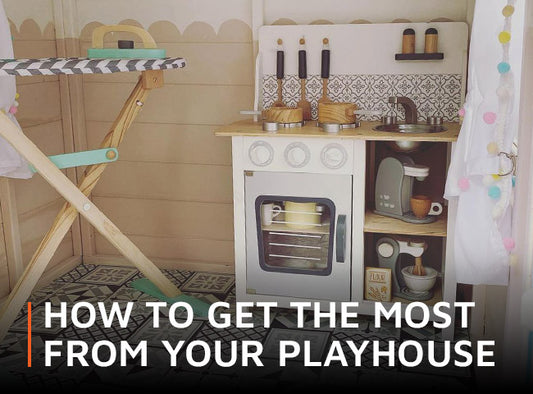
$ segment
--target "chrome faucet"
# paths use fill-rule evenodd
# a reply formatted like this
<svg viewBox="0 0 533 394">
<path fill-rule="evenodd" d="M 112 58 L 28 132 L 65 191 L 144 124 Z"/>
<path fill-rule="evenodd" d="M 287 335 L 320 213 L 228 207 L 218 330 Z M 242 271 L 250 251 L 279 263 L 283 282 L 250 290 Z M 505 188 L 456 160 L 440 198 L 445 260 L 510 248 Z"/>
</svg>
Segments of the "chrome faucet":
<svg viewBox="0 0 533 394">
<path fill-rule="evenodd" d="M 406 123 L 411 124 L 417 124 L 417 110 L 416 105 L 410 98 L 406 97 L 399 97 L 393 96 L 389 98 L 389 103 L 398 105 L 398 104 L 402 105 L 405 111 L 405 119 Z"/>
</svg>

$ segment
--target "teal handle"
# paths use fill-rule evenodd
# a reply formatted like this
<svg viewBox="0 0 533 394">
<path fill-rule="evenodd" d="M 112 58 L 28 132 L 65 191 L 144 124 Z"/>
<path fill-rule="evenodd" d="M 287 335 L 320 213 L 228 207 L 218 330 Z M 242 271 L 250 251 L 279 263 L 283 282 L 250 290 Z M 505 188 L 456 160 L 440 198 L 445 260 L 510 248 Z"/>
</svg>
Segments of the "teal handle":
<svg viewBox="0 0 533 394">
<path fill-rule="evenodd" d="M 118 150 L 115 148 L 104 148 L 106 149 L 101 149 L 78 152 L 49 156 L 48 158 L 60 169 L 70 168 L 80 166 L 113 162 L 118 159 Z M 32 166 L 29 168 L 34 172 L 38 171 Z"/>
</svg>

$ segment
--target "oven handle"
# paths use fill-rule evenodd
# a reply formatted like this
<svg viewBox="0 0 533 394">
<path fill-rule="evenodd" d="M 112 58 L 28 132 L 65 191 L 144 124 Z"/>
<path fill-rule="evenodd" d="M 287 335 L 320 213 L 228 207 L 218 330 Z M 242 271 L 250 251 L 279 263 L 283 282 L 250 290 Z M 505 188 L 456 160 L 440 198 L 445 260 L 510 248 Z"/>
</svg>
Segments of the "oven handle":
<svg viewBox="0 0 533 394">
<path fill-rule="evenodd" d="M 346 235 L 346 215 L 339 215 L 337 220 L 336 233 L 336 261 L 341 263 L 345 262 Z"/>
</svg>

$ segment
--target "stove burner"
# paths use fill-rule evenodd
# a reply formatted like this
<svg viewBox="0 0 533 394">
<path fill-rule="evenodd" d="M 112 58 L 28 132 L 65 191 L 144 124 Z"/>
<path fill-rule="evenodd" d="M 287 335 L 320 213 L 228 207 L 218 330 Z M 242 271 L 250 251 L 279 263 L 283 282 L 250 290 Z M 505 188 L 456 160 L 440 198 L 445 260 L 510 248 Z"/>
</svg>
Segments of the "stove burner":
<svg viewBox="0 0 533 394">
<path fill-rule="evenodd" d="M 360 123 L 361 122 L 357 121 L 353 123 L 346 123 L 342 124 L 336 123 L 317 123 L 318 127 L 322 128 L 325 132 L 332 133 L 336 133 L 343 129 L 353 129 L 360 126 Z"/>
<path fill-rule="evenodd" d="M 304 122 L 281 123 L 275 122 L 264 121 L 262 127 L 264 132 L 265 131 L 274 132 L 279 130 L 281 128 L 293 128 L 302 127 L 304 124 Z"/>
</svg>

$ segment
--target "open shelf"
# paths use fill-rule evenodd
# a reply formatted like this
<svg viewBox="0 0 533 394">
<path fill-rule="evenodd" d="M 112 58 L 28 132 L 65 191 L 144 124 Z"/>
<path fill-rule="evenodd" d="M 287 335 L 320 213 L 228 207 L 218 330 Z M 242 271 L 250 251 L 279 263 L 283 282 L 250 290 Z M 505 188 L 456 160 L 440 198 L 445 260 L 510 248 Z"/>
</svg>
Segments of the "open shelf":
<svg viewBox="0 0 533 394">
<path fill-rule="evenodd" d="M 396 54 L 395 55 L 395 60 L 441 60 L 445 57 L 443 53 L 414 53 L 408 54 L 398 53 Z"/>
<path fill-rule="evenodd" d="M 431 299 L 424 301 L 413 301 L 402 298 L 396 297 L 392 298 L 391 302 L 381 302 L 387 309 L 391 307 L 393 303 L 398 302 L 402 304 L 402 308 L 408 304 L 414 302 L 422 302 L 431 307 L 439 302 L 443 301 L 442 284 L 442 279 L 438 277 L 433 290 L 434 294 Z M 362 309 L 366 309 L 373 310 L 373 305 L 378 301 L 364 299 L 361 304 Z M 413 317 L 422 319 L 422 315 L 418 316 L 417 313 L 419 311 L 414 311 Z M 433 317 L 429 320 L 435 320 L 435 316 L 431 316 Z"/>
<path fill-rule="evenodd" d="M 389 217 L 379 215 L 368 210 L 365 214 L 364 232 L 373 233 L 399 234 L 406 235 L 432 236 L 439 237 L 446 237 L 447 233 L 447 217 L 445 213 L 439 215 L 435 222 L 427 224 L 416 224 L 405 222 L 401 220 Z"/>
</svg>

